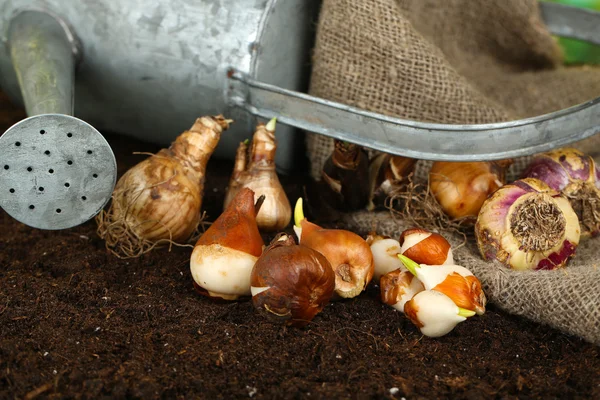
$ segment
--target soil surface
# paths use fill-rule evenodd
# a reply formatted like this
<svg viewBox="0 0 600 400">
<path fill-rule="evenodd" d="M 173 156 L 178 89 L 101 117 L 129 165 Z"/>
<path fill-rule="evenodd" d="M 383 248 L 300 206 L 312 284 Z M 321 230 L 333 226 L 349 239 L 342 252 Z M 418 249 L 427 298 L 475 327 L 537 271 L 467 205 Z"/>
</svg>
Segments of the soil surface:
<svg viewBox="0 0 600 400">
<path fill-rule="evenodd" d="M 577 338 L 502 312 L 491 304 L 484 316 L 471 318 L 443 338 L 424 338 L 405 316 L 378 301 L 378 288 L 373 285 L 357 299 L 330 303 L 306 329 L 286 328 L 261 317 L 248 301 L 218 302 L 199 296 L 193 289 L 189 268 L 190 248 L 158 249 L 137 259 L 121 260 L 108 253 L 98 237 L 94 220 L 73 229 L 53 232 L 32 229 L 16 221 L 0 210 L 0 398 L 204 398 L 208 399 L 253 398 L 394 398 L 399 399 L 436 398 L 600 398 L 600 349 Z M 204 205 L 211 221 L 219 215 L 232 163 L 213 159 L 209 164 Z M 132 152 L 155 152 L 158 147 L 117 135 L 106 135 L 119 161 L 119 175 L 145 157 Z M 8 104 L 6 98 L 0 97 L 0 133 L 24 114 Z M 281 178 L 291 200 L 303 194 L 308 180 L 302 177 Z"/>
</svg>

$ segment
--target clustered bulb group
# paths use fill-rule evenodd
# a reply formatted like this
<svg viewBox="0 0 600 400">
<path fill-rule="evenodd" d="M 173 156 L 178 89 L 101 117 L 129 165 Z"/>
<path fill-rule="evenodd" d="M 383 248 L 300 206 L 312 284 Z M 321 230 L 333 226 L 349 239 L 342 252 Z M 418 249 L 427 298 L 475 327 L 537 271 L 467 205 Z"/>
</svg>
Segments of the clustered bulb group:
<svg viewBox="0 0 600 400">
<path fill-rule="evenodd" d="M 379 282 L 382 302 L 404 313 L 426 336 L 437 337 L 447 334 L 459 323 L 476 314 L 482 315 L 485 311 L 486 298 L 479 281 L 466 267 L 455 265 L 450 244 L 442 235 L 419 228 L 403 230 L 399 242 L 391 238 L 382 238 L 372 233 L 369 239 L 376 264 L 375 269 L 379 276 Z M 395 258 L 400 264 L 392 263 Z M 392 269 L 395 265 L 399 268 Z"/>
<path fill-rule="evenodd" d="M 255 192 L 245 186 L 237 192 L 221 215 L 198 240 L 192 253 L 190 265 L 195 287 L 201 294 L 225 300 L 234 300 L 251 296 L 254 306 L 263 314 L 290 325 L 303 326 L 312 320 L 332 298 L 349 298 L 358 296 L 372 279 L 374 267 L 373 257 L 369 246 L 363 238 L 349 231 L 322 228 L 304 219 L 301 198 L 297 204 L 295 215 L 298 244 L 290 234 L 279 233 L 266 249 L 258 228 L 257 218 L 265 196 L 261 195 L 255 203 Z"/>
<path fill-rule="evenodd" d="M 354 298 L 361 294 L 372 280 L 379 285 L 382 302 L 404 313 L 426 336 L 437 337 L 447 334 L 459 323 L 472 316 L 484 314 L 487 300 L 479 280 L 471 271 L 455 262 L 450 243 L 441 234 L 418 228 L 406 229 L 397 239 L 372 233 L 365 239 L 349 230 L 323 228 L 304 217 L 302 198 L 298 199 L 293 217 L 296 240 L 286 233 L 279 233 L 266 248 L 261 232 L 282 232 L 292 221 L 292 207 L 275 171 L 276 121 L 275 117 L 266 124 L 259 122 L 252 138 L 239 145 L 222 213 L 198 239 L 191 254 L 190 268 L 196 290 L 206 296 L 230 301 L 251 297 L 256 310 L 274 320 L 296 326 L 306 326 L 330 301 Z M 593 158 L 570 147 L 537 155 L 518 180 L 505 185 L 505 171 L 512 160 L 467 163 L 435 162 L 430 170 L 429 189 L 445 213 L 465 226 L 473 220 L 476 240 L 482 258 L 515 270 L 548 270 L 563 267 L 574 255 L 580 239 L 600 234 L 600 172 Z M 223 133 L 233 121 L 218 115 L 198 118 L 190 129 L 180 134 L 171 145 L 128 170 L 116 185 L 109 210 L 98 215 L 98 232 L 109 250 L 120 257 L 135 257 L 161 244 L 191 241 L 200 223 L 206 166 Z M 361 208 L 374 209 L 376 196 L 386 196 L 409 180 L 417 160 L 382 153 L 369 162 L 366 150 L 354 144 L 336 141 L 335 148 L 322 171 L 322 177 L 334 208 L 347 211 Z"/>
</svg>

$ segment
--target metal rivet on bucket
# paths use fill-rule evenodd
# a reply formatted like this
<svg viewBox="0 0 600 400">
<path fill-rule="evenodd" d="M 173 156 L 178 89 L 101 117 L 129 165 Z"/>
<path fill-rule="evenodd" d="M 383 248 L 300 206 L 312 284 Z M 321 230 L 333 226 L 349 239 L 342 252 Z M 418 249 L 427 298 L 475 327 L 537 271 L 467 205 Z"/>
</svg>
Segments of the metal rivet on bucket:
<svg viewBox="0 0 600 400">
<path fill-rule="evenodd" d="M 74 73 L 77 50 L 74 37 L 63 22 L 45 12 L 28 10 L 20 13 L 12 19 L 8 35 L 12 62 L 17 74 L 26 109 L 30 117 L 14 125 L 0 137 L 0 206 L 12 217 L 32 227 L 43 229 L 64 229 L 78 225 L 94 217 L 109 200 L 116 182 L 116 162 L 112 150 L 102 135 L 89 124 L 72 116 L 73 110 Z"/>
</svg>

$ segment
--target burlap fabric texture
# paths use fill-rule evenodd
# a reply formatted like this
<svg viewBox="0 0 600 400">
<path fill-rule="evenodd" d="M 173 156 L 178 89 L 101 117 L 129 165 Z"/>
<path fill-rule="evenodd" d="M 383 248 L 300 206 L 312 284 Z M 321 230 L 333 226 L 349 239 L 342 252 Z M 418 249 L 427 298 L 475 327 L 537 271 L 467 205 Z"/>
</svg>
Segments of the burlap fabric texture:
<svg viewBox="0 0 600 400">
<path fill-rule="evenodd" d="M 562 55 L 555 41 L 543 23 L 536 0 L 324 0 L 319 18 L 310 91 L 312 95 L 376 112 L 413 120 L 443 123 L 485 123 L 511 120 L 538 115 L 569 107 L 600 96 L 600 69 L 587 66 L 565 68 L 561 65 Z M 600 258 L 599 239 L 592 239 L 580 246 L 575 257 L 566 269 L 546 272 L 516 272 L 482 260 L 473 242 L 457 251 L 457 260 L 479 276 L 490 300 L 505 310 L 557 328 L 600 345 L 600 271 L 596 264 Z M 388 212 L 372 213 L 361 212 L 345 216 L 348 228 L 364 233 L 377 223 L 381 232 L 396 236 L 408 226 L 401 221 L 392 221 Z M 307 142 L 312 177 L 319 179 L 322 165 L 333 149 L 332 139 L 308 133 Z M 597 159 L 600 152 L 600 134 L 574 145 Z M 431 162 L 420 161 L 417 168 L 417 179 L 426 179 Z M 518 159 L 511 168 L 509 179 L 516 178 L 528 159 Z M 441 232 L 455 240 L 450 233 Z"/>
</svg>

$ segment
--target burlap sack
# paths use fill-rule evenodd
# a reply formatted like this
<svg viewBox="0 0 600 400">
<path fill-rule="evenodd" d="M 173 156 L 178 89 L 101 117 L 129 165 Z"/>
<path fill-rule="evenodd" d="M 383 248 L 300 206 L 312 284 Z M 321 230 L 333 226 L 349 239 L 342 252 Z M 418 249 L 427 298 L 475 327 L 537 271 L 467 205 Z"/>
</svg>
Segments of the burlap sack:
<svg viewBox="0 0 600 400">
<path fill-rule="evenodd" d="M 562 109 L 600 96 L 600 69 L 588 67 L 562 68 L 560 50 L 541 19 L 536 0 L 324 0 L 320 15 L 314 54 L 310 93 L 319 97 L 359 107 L 367 110 L 414 120 L 444 123 L 488 123 L 533 116 Z M 482 261 L 473 242 L 457 251 L 458 261 L 474 271 L 481 278 L 490 301 L 512 313 L 522 315 L 600 344 L 600 270 L 596 269 L 598 238 L 581 245 L 575 258 L 565 270 L 545 272 L 516 272 Z M 365 234 L 378 221 L 382 233 L 396 235 L 408 225 L 389 219 L 389 213 L 361 213 L 346 216 L 347 226 Z M 333 149 L 332 140 L 320 135 L 307 134 L 307 143 L 312 177 L 319 179 L 322 165 Z M 600 154 L 600 134 L 574 145 L 597 158 Z M 420 161 L 417 170 L 417 179 L 425 179 L 431 163 Z M 527 161 L 526 157 L 513 164 L 509 179 L 515 178 Z"/>
</svg>

